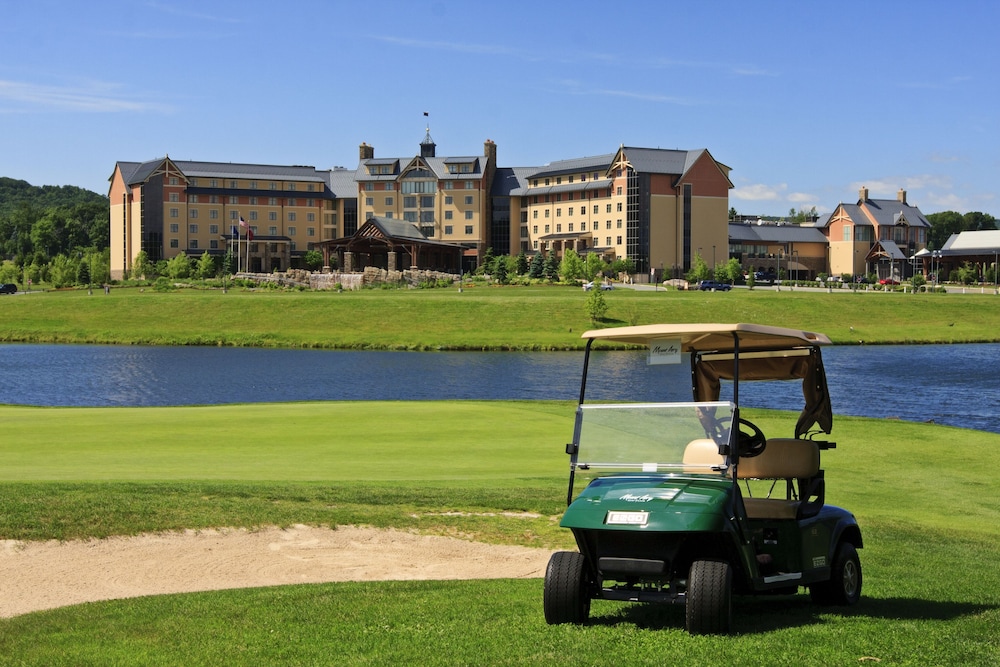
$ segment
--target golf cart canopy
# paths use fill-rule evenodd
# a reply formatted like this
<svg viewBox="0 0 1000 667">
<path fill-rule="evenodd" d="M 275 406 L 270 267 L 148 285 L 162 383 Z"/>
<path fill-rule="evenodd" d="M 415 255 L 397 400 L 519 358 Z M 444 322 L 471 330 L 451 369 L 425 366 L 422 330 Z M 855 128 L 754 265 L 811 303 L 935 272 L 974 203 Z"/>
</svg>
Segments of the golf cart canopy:
<svg viewBox="0 0 1000 667">
<path fill-rule="evenodd" d="M 742 381 L 801 379 L 805 405 L 796 425 L 795 436 L 800 437 L 811 429 L 814 424 L 828 434 L 832 429 L 832 410 L 819 346 L 831 344 L 830 339 L 825 334 L 786 328 L 744 323 L 731 324 L 662 324 L 625 327 L 587 331 L 582 336 L 587 342 L 588 351 L 594 341 L 647 346 L 680 346 L 680 352 L 691 353 L 694 401 L 711 402 L 720 400 L 721 380 L 734 381 L 734 397 L 738 405 L 738 384 Z"/>
</svg>

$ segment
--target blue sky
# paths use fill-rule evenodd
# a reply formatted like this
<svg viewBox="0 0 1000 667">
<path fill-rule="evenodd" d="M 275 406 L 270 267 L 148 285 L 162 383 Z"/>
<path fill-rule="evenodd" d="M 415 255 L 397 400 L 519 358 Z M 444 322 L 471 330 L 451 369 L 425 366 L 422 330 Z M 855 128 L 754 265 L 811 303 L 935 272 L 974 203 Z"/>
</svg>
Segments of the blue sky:
<svg viewBox="0 0 1000 667">
<path fill-rule="evenodd" d="M 116 160 L 143 161 L 168 154 L 175 159 L 356 167 L 360 142 L 374 145 L 377 157 L 415 156 L 428 121 L 439 155 L 479 155 L 487 137 L 497 142 L 500 166 L 538 166 L 556 160 L 610 153 L 620 145 L 707 150 L 732 169 L 731 205 L 743 214 L 781 215 L 793 208 L 829 212 L 841 201 L 853 203 L 862 184 L 876 197 L 894 198 L 900 187 L 922 211 L 982 211 L 1000 217 L 998 128 L 1000 52 L 996 42 L 1000 3 L 994 2 L 673 2 L 529 2 L 427 1 L 393 2 L 127 1 L 6 0 L 0 16 L 0 174 L 38 184 L 76 185 L 103 193 Z"/>
</svg>

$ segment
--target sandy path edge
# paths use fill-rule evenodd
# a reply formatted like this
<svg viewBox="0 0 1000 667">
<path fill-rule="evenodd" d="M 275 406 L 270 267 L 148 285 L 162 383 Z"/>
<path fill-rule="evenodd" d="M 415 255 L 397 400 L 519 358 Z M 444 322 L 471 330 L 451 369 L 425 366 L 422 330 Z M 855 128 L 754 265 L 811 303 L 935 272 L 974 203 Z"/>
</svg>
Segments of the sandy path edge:
<svg viewBox="0 0 1000 667">
<path fill-rule="evenodd" d="M 507 578 L 541 578 L 552 550 L 513 546 L 500 546 L 402 531 L 344 526 L 328 528 L 297 525 L 286 528 L 200 530 L 70 542 L 48 541 L 44 542 L 0 541 L 0 618 L 85 602 L 159 594 L 334 581 Z"/>
</svg>

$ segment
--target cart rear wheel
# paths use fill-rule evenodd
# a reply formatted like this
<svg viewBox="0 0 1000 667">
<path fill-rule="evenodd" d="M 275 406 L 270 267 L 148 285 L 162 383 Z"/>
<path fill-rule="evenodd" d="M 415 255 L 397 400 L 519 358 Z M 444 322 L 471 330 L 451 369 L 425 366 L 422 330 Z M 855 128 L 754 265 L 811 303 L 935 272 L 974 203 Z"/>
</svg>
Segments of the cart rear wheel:
<svg viewBox="0 0 1000 667">
<path fill-rule="evenodd" d="M 588 619 L 590 607 L 590 594 L 584 556 L 577 552 L 556 552 L 551 556 L 545 573 L 543 603 L 546 622 L 552 624 L 574 623 L 581 624 Z"/>
<path fill-rule="evenodd" d="M 700 560 L 693 563 L 689 572 L 686 595 L 686 624 L 688 632 L 693 635 L 710 634 L 724 634 L 730 632 L 732 617 L 732 570 L 728 562 Z"/>
<path fill-rule="evenodd" d="M 815 584 L 810 587 L 810 593 L 813 601 L 818 604 L 848 606 L 855 604 L 860 600 L 862 585 L 862 571 L 860 561 L 855 546 L 848 542 L 842 542 L 838 547 L 831 571 L 831 576 L 828 581 Z"/>
</svg>

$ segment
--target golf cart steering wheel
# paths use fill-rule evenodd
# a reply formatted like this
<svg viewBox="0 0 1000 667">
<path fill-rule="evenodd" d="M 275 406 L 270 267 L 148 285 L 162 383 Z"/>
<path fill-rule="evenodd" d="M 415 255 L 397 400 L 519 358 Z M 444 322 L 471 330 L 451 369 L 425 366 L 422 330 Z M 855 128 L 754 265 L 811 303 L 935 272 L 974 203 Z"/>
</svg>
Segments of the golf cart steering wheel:
<svg viewBox="0 0 1000 667">
<path fill-rule="evenodd" d="M 760 428 L 746 419 L 741 418 L 738 420 L 740 427 L 745 426 L 752 432 L 748 433 L 741 428 L 738 433 L 738 445 L 739 457 L 744 458 L 751 458 L 760 455 L 765 449 L 767 440 Z"/>
</svg>

